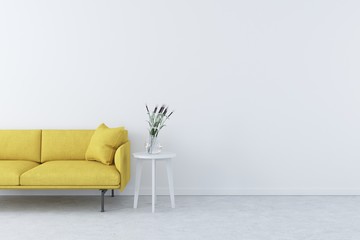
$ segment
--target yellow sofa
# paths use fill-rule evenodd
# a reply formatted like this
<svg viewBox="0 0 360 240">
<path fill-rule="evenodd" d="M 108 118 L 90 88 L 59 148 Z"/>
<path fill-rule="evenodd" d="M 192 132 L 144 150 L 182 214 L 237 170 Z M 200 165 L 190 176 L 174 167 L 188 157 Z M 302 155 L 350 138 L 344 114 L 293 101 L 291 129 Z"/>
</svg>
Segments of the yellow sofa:
<svg viewBox="0 0 360 240">
<path fill-rule="evenodd" d="M 114 189 L 124 190 L 130 178 L 130 145 L 129 141 L 123 144 L 116 150 L 114 158 L 114 164 L 108 165 L 95 161 L 85 161 L 85 154 L 94 130 L 0 130 L 0 189 L 96 189 L 101 190 L 101 211 L 104 212 L 104 196 L 107 190 L 112 190 L 112 196 L 114 196 Z"/>
</svg>

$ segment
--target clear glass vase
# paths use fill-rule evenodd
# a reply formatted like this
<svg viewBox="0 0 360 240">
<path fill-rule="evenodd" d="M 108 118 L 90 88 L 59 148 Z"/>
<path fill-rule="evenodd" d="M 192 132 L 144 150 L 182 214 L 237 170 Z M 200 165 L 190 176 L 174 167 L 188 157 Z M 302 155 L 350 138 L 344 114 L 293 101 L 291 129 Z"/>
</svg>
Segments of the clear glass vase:
<svg viewBox="0 0 360 240">
<path fill-rule="evenodd" d="M 158 140 L 156 136 L 150 135 L 149 134 L 149 138 L 147 143 L 146 144 L 146 152 L 149 154 L 157 154 L 161 152 L 162 146 L 158 143 L 157 139 Z"/>
</svg>

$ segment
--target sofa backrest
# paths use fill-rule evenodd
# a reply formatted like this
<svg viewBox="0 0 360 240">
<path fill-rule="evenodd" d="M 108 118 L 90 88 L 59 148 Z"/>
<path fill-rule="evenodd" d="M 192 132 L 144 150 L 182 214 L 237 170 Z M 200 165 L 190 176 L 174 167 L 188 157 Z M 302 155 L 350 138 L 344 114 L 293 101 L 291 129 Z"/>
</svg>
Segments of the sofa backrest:
<svg viewBox="0 0 360 240">
<path fill-rule="evenodd" d="M 41 162 L 44 162 L 58 160 L 85 160 L 85 154 L 87 150 L 91 138 L 95 130 L 43 130 L 42 133 L 41 156 Z"/>
<path fill-rule="evenodd" d="M 28 160 L 36 162 L 40 162 L 41 137 L 41 130 L 0 130 L 0 160 Z"/>
</svg>

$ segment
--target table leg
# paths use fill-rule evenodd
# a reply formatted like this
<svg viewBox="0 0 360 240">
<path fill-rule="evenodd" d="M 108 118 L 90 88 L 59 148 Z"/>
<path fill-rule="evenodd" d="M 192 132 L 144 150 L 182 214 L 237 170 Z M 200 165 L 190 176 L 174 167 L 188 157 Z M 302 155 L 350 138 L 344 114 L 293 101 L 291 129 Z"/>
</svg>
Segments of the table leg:
<svg viewBox="0 0 360 240">
<path fill-rule="evenodd" d="M 175 208 L 175 204 L 174 189 L 173 178 L 172 161 L 171 159 L 168 159 L 167 164 L 167 172 L 168 178 L 169 188 L 171 203 L 172 208 Z"/>
<path fill-rule="evenodd" d="M 152 159 L 152 211 L 154 214 L 155 210 L 155 205 L 156 189 L 156 160 L 154 159 Z"/>
<path fill-rule="evenodd" d="M 137 159 L 136 166 L 136 170 L 135 185 L 135 189 L 134 204 L 134 208 L 137 208 L 138 202 L 139 192 L 141 180 L 142 170 L 143 165 L 143 161 L 139 159 Z"/>
</svg>

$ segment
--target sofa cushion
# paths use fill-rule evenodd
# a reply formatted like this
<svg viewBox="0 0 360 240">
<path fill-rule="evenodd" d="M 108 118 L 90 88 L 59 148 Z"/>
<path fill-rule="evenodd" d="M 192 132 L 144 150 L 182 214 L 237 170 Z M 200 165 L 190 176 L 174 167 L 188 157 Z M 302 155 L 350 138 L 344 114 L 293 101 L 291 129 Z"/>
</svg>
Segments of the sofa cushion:
<svg viewBox="0 0 360 240">
<path fill-rule="evenodd" d="M 40 162 L 40 158 L 41 130 L 0 130 L 0 160 L 28 160 L 36 162 Z"/>
<path fill-rule="evenodd" d="M 95 130 L 43 130 L 42 133 L 41 161 L 44 162 L 56 160 L 85 160 L 85 154 L 91 138 Z"/>
<path fill-rule="evenodd" d="M 20 183 L 20 175 L 29 170 L 39 165 L 40 164 L 33 161 L 10 160 L 3 160 L 1 161 L 0 162 L 0 185 L 3 186 L 18 186 Z"/>
<path fill-rule="evenodd" d="M 101 162 L 108 165 L 113 164 L 114 156 L 116 149 L 121 145 L 127 141 L 127 131 L 123 127 L 115 128 L 108 128 L 105 124 L 101 124 L 95 131 L 92 137 L 85 156 L 87 160 L 93 160 Z"/>
<path fill-rule="evenodd" d="M 60 161 L 50 161 L 42 164 L 32 169 L 21 175 L 20 180 L 20 184 L 26 186 L 118 186 L 120 183 L 120 175 L 114 165 L 107 166 L 101 163 L 93 161 L 85 161 L 64 160 Z"/>
</svg>

